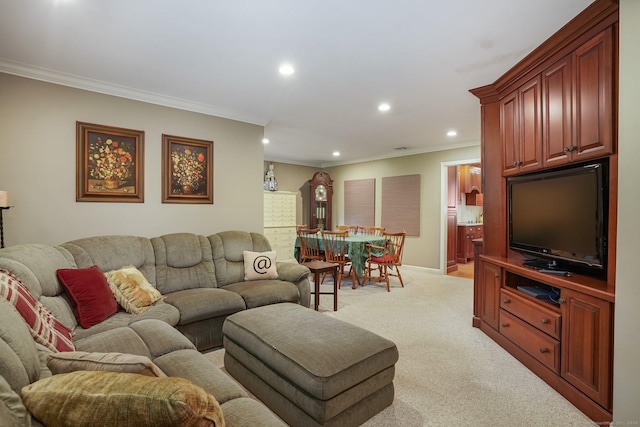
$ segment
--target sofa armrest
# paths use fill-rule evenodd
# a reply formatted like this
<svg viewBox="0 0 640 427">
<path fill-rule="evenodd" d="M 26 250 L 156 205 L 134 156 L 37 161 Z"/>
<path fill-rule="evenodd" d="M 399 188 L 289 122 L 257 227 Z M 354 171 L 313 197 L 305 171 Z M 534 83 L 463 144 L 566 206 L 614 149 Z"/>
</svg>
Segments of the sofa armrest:
<svg viewBox="0 0 640 427">
<path fill-rule="evenodd" d="M 309 269 L 297 263 L 291 262 L 277 262 L 276 265 L 279 280 L 291 282 L 297 286 L 300 294 L 300 299 L 299 304 L 310 308 L 311 298 L 310 271 Z"/>
<path fill-rule="evenodd" d="M 281 280 L 288 281 L 296 283 L 310 276 L 310 270 L 307 268 L 297 263 L 291 262 L 277 262 L 276 266 L 278 274 L 278 278 Z"/>
</svg>

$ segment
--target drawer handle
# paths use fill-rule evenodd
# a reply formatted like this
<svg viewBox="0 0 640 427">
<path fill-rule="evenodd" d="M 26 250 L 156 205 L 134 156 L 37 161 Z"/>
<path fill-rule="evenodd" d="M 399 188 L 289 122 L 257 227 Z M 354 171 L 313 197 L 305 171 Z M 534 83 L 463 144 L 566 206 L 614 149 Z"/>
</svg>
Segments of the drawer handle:
<svg viewBox="0 0 640 427">
<path fill-rule="evenodd" d="M 549 350 L 545 348 L 540 348 L 540 353 L 544 354 L 549 352 Z"/>
<path fill-rule="evenodd" d="M 504 304 L 508 304 L 510 303 L 510 299 L 506 298 L 504 298 L 503 301 Z"/>
<path fill-rule="evenodd" d="M 508 323 L 503 323 L 502 322 L 501 327 L 505 328 L 509 326 Z"/>
<path fill-rule="evenodd" d="M 549 320 L 545 318 L 542 318 L 541 321 L 542 324 L 548 324 L 549 322 Z"/>
</svg>

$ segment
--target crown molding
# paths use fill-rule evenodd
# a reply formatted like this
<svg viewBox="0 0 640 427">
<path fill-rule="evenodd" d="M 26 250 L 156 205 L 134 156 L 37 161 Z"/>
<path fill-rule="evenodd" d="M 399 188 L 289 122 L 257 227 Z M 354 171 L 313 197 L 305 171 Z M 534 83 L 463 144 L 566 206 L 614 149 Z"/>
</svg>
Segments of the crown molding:
<svg viewBox="0 0 640 427">
<path fill-rule="evenodd" d="M 50 70 L 0 58 L 0 72 L 27 78 L 89 91 L 153 104 L 193 112 L 264 126 L 270 121 L 265 118 L 257 117 L 244 113 L 211 105 L 194 102 L 150 92 L 140 90 L 74 75 Z"/>
<path fill-rule="evenodd" d="M 408 149 L 365 158 L 356 159 L 351 161 L 335 162 L 324 162 L 320 165 L 324 168 L 369 162 L 383 160 L 400 157 L 404 157 L 449 150 L 469 147 L 480 146 L 480 141 L 468 141 L 455 144 L 451 144 L 443 145 L 421 149 Z"/>
</svg>

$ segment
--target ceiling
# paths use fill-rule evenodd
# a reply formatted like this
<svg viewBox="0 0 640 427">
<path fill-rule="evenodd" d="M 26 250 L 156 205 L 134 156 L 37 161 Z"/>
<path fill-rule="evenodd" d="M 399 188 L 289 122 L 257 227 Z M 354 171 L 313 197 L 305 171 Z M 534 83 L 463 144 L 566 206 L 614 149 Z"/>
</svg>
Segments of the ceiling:
<svg viewBox="0 0 640 427">
<path fill-rule="evenodd" d="M 592 0 L 269 0 L 0 0 L 0 71 L 109 94 L 210 114 L 265 126 L 265 159 L 319 167 L 480 144 L 479 102 L 468 90 L 494 81 L 586 7 Z M 280 76 L 277 68 L 286 61 L 295 67 L 294 75 Z M 390 103 L 391 110 L 382 113 L 376 108 L 380 102 Z M 446 132 L 455 128 L 458 136 L 448 137 Z"/>
</svg>

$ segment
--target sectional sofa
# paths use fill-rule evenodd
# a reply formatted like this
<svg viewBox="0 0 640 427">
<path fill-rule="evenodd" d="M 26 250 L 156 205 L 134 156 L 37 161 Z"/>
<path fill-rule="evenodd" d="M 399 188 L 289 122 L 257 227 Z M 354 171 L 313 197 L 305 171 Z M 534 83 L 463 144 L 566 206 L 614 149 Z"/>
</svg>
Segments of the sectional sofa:
<svg viewBox="0 0 640 427">
<path fill-rule="evenodd" d="M 268 241 L 262 234 L 239 231 L 226 231 L 208 236 L 179 233 L 150 238 L 131 236 L 98 236 L 76 240 L 59 245 L 25 244 L 0 250 L 0 270 L 8 282 L 19 282 L 52 319 L 46 319 L 50 327 L 68 331 L 73 352 L 56 352 L 52 345 L 64 345 L 64 338 L 54 336 L 44 343 L 35 341 L 33 329 L 43 326 L 36 321 L 29 325 L 14 304 L 0 297 L 0 420 L 11 420 L 7 425 L 39 425 L 45 414 L 35 418 L 25 408 L 22 397 L 46 402 L 47 407 L 55 407 L 56 398 L 65 399 L 70 397 L 55 394 L 71 384 L 110 384 L 117 389 L 120 380 L 133 387 L 136 381 L 123 380 L 120 376 L 133 375 L 135 380 L 141 378 L 138 368 L 142 367 L 143 376 L 183 377 L 196 390 L 172 389 L 181 385 L 180 379 L 166 383 L 169 395 L 184 397 L 165 420 L 180 419 L 182 425 L 219 425 L 222 417 L 228 425 L 282 425 L 281 421 L 262 404 L 251 398 L 232 380 L 209 361 L 201 352 L 222 345 L 222 324 L 230 314 L 257 307 L 283 302 L 296 303 L 306 307 L 310 305 L 309 270 L 295 263 L 276 263 Z M 104 291 L 104 285 L 85 286 L 89 281 L 128 269 L 140 273 L 153 292 L 162 296 L 133 314 L 135 307 L 121 304 L 94 303 L 98 289 Z M 63 360 L 63 365 L 90 366 L 100 372 L 90 374 L 88 369 L 51 375 L 62 371 L 55 364 L 61 356 L 73 355 L 72 360 Z M 99 408 L 104 403 L 106 413 L 113 413 L 114 402 L 93 402 L 93 416 L 102 416 Z M 252 266 L 268 267 L 269 272 L 259 280 L 251 279 L 258 271 Z M 128 414 L 130 423 L 120 420 L 118 425 L 135 425 L 135 416 Z M 104 372 L 110 363 L 117 366 L 118 373 Z M 120 372 L 123 365 L 138 367 L 124 373 Z M 134 408 L 135 404 L 128 401 L 121 405 Z M 208 394 L 215 398 L 215 403 L 207 402 Z M 221 411 L 220 420 L 211 412 Z M 154 386 L 163 382 L 154 377 Z"/>
</svg>

